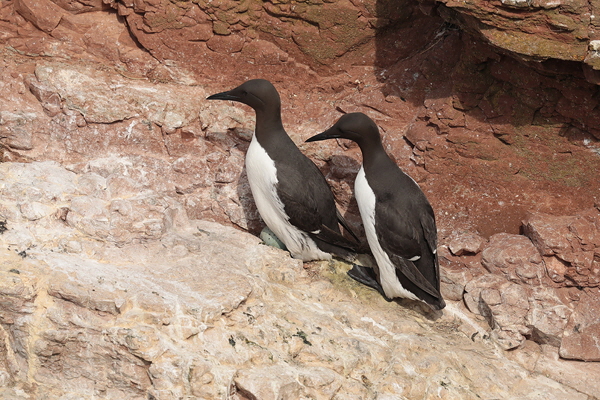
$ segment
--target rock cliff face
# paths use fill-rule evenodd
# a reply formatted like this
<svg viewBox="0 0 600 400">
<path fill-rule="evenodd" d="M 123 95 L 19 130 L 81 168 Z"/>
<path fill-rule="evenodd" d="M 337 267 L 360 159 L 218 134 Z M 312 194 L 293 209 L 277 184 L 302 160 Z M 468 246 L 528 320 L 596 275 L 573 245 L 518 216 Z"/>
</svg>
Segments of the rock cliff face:
<svg viewBox="0 0 600 400">
<path fill-rule="evenodd" d="M 542 60 L 555 59 L 582 62 L 584 70 L 590 72 L 590 77 L 599 76 L 593 71 L 600 69 L 598 49 L 600 36 L 599 24 L 597 15 L 600 5 L 597 1 L 502 0 L 493 2 L 469 1 L 459 2 L 458 1 L 439 1 L 447 8 L 440 11 L 458 23 L 463 28 L 484 38 L 493 45 L 529 60 Z"/>
<path fill-rule="evenodd" d="M 6 398 L 319 398 L 561 398 L 585 399 L 597 397 L 599 366 L 566 360 L 600 361 L 598 306 L 600 278 L 600 146 L 596 3 L 590 2 L 313 1 L 9 0 L 0 4 L 0 263 L 0 389 Z M 255 236 L 262 227 L 243 171 L 243 158 L 252 134 L 253 116 L 245 107 L 203 99 L 254 77 L 270 78 L 282 94 L 284 123 L 295 142 L 322 168 L 350 224 L 361 229 L 351 187 L 361 159 L 357 148 L 346 141 L 303 145 L 302 141 L 332 124 L 343 112 L 364 111 L 379 124 L 389 153 L 421 185 L 433 204 L 439 223 L 444 293 L 451 306 L 441 315 L 431 315 L 411 302 L 389 303 L 345 278 L 343 264 L 301 264 L 280 251 L 264 247 Z"/>
</svg>

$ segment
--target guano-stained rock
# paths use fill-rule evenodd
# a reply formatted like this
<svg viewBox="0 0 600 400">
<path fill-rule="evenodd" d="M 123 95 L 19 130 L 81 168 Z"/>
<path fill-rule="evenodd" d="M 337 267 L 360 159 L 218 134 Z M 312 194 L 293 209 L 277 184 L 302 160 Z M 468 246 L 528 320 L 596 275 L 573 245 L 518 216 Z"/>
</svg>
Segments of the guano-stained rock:
<svg viewBox="0 0 600 400">
<path fill-rule="evenodd" d="M 81 113 L 88 123 L 109 123 L 146 115 L 155 124 L 172 129 L 188 125 L 192 119 L 196 118 L 201 108 L 198 103 L 207 96 L 203 90 L 189 90 L 185 94 L 180 91 L 173 92 L 171 85 L 158 85 L 139 82 L 135 84 L 114 74 L 110 78 L 100 70 L 92 68 L 72 68 L 64 64 L 48 64 L 39 66 L 36 70 L 36 78 L 44 85 L 57 93 L 69 109 L 75 110 Z M 112 81 L 107 87 L 106 80 Z M 135 99 L 133 103 L 130 99 Z"/>
<path fill-rule="evenodd" d="M 598 319 L 598 312 L 600 308 L 600 294 L 597 288 L 591 290 L 582 297 L 573 311 L 565 329 L 560 346 L 560 356 L 564 358 L 588 361 L 600 361 L 600 349 L 597 344 L 600 340 L 600 322 Z"/>
<path fill-rule="evenodd" d="M 0 398 L 31 399 L 33 388 L 62 391 L 65 396 L 115 398 L 246 397 L 275 392 L 298 394 L 318 398 L 478 397 L 596 398 L 597 363 L 580 364 L 559 357 L 593 360 L 598 331 L 589 315 L 598 282 L 598 181 L 590 171 L 600 170 L 597 34 L 592 19 L 594 4 L 550 1 L 485 3 L 477 0 L 464 3 L 344 1 L 333 4 L 284 3 L 63 0 L 44 1 L 6 0 L 0 7 L 0 238 L 6 250 L 0 317 Z M 283 256 L 273 259 L 255 241 L 240 251 L 245 235 L 226 239 L 225 228 L 192 220 L 211 220 L 258 233 L 262 227 L 243 168 L 243 158 L 252 134 L 253 116 L 244 106 L 205 104 L 204 95 L 226 89 L 250 77 L 269 77 L 281 91 L 284 122 L 294 141 L 323 170 L 350 225 L 362 232 L 351 184 L 361 164 L 356 147 L 336 141 L 318 146 L 301 143 L 346 112 L 364 111 L 379 124 L 387 151 L 423 188 L 435 209 L 439 232 L 442 293 L 452 303 L 442 320 L 429 321 L 409 302 L 386 304 L 374 293 L 346 281 L 341 265 L 301 264 Z M 215 259 L 239 252 L 239 274 L 227 275 L 232 298 L 199 285 L 203 278 L 219 281 L 221 274 L 209 269 L 197 282 L 184 280 Z M 249 380 L 279 370 L 278 390 Z M 456 359 L 446 358 L 443 350 L 454 333 L 459 337 L 450 348 Z M 474 350 L 465 357 L 463 337 Z M 524 367 L 515 369 L 505 356 Z M 140 287 L 127 289 L 138 278 Z"/>
<path fill-rule="evenodd" d="M 6 398 L 84 396 L 101 396 L 106 399 L 139 398 L 173 399 L 188 396 L 211 399 L 227 396 L 234 398 L 365 398 L 377 393 L 387 398 L 420 396 L 438 392 L 449 398 L 504 397 L 517 398 L 535 392 L 548 399 L 585 399 L 584 394 L 552 380 L 534 375 L 508 359 L 489 341 L 474 342 L 465 334 L 478 324 L 461 312 L 459 303 L 451 303 L 442 317 L 424 313 L 409 302 L 388 303 L 375 292 L 350 280 L 344 273 L 348 266 L 329 262 L 306 264 L 290 258 L 287 252 L 264 246 L 256 236 L 211 222 L 189 220 L 182 215 L 157 236 L 121 244 L 98 231 L 82 232 L 52 214 L 33 221 L 17 213 L 5 214 L 7 231 L 0 235 L 0 271 L 1 333 L 4 338 L 6 360 L 0 367 L 5 383 L 0 392 Z M 4 185 L 4 211 L 28 200 L 17 195 L 40 185 L 35 201 L 53 209 L 67 208 L 84 193 L 97 193 L 106 183 L 90 172 L 84 178 L 50 163 L 1 163 L 8 185 Z M 24 248 L 18 233 L 26 230 L 35 235 L 36 247 Z M 499 310 L 486 294 L 480 294 L 493 313 Z M 115 166 L 111 175 L 128 171 Z"/>
</svg>

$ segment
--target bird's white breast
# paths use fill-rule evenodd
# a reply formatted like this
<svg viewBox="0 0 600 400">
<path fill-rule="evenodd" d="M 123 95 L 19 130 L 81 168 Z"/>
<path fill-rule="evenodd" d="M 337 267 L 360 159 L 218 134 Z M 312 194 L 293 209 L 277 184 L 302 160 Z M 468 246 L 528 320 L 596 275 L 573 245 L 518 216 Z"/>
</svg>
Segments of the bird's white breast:
<svg viewBox="0 0 600 400">
<path fill-rule="evenodd" d="M 288 217 L 284 211 L 284 205 L 277 194 L 276 187 L 278 181 L 275 163 L 260 144 L 254 135 L 246 155 L 246 168 L 249 182 L 256 206 L 265 223 L 286 246 L 294 258 L 298 258 L 306 261 L 320 259 L 331 259 L 331 255 L 321 251 L 310 237 L 291 224 Z"/>
<path fill-rule="evenodd" d="M 376 199 L 375 194 L 368 183 L 363 166 L 361 166 L 355 181 L 355 194 L 361 217 L 369 245 L 379 268 L 379 273 L 380 283 L 387 297 L 392 298 L 400 297 L 418 300 L 418 297 L 403 288 L 396 276 L 395 267 L 386 253 L 382 248 L 377 238 L 375 227 L 375 211 Z"/>
</svg>

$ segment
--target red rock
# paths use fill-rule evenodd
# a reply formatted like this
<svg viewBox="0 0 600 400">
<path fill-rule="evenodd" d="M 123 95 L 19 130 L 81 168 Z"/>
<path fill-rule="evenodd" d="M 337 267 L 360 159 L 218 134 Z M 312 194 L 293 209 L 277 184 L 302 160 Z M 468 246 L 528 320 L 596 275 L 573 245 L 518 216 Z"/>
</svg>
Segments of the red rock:
<svg viewBox="0 0 600 400">
<path fill-rule="evenodd" d="M 61 100 L 59 95 L 49 87 L 42 84 L 38 81 L 32 76 L 29 76 L 25 80 L 31 93 L 37 98 L 48 115 L 52 117 L 60 113 L 62 110 Z"/>
<path fill-rule="evenodd" d="M 61 19 L 61 23 L 51 32 L 51 36 L 56 39 L 62 42 L 69 43 L 72 47 L 73 52 L 81 53 L 85 52 L 86 46 L 83 40 L 83 35 L 78 32 L 68 28 L 63 24 Z M 75 46 L 79 47 L 78 51 L 73 50 Z"/>
<path fill-rule="evenodd" d="M 54 3 L 64 9 L 72 13 L 82 13 L 94 11 L 98 11 L 102 10 L 106 8 L 105 2 L 102 0 L 53 0 Z"/>
<path fill-rule="evenodd" d="M 78 15 L 73 15 L 66 13 L 62 18 L 59 25 L 63 26 L 66 29 L 78 33 L 82 34 L 86 32 L 91 28 L 92 28 L 95 22 L 92 15 L 88 14 Z"/>
<path fill-rule="evenodd" d="M 447 244 L 450 251 L 456 256 L 460 256 L 466 254 L 475 254 L 479 253 L 482 249 L 486 241 L 484 238 L 477 234 L 472 232 L 456 232 L 451 235 L 447 240 Z"/>
<path fill-rule="evenodd" d="M 207 47 L 211 50 L 217 52 L 217 53 L 228 54 L 239 52 L 242 50 L 244 43 L 244 38 L 236 34 L 226 35 L 228 36 L 215 35 L 207 41 Z"/>
<path fill-rule="evenodd" d="M 213 30 L 211 25 L 207 23 L 200 23 L 192 26 L 186 27 L 176 30 L 174 30 L 173 35 L 174 37 L 178 37 L 181 42 L 185 42 L 186 41 L 190 42 L 201 41 L 207 41 L 214 36 Z"/>
<path fill-rule="evenodd" d="M 560 346 L 564 331 L 572 312 L 570 302 L 562 300 L 554 288 L 535 287 L 529 300 L 530 308 L 527 318 L 527 325 L 531 330 L 531 339 L 540 344 L 548 344 L 556 347 Z"/>
<path fill-rule="evenodd" d="M 439 247 L 438 252 L 440 267 L 441 293 L 446 300 L 462 301 L 465 290 L 465 286 L 477 276 L 481 275 L 483 271 L 479 264 L 479 260 L 475 259 L 472 260 L 465 257 L 455 257 L 444 247 Z"/>
<path fill-rule="evenodd" d="M 256 64 L 259 65 L 278 65 L 289 60 L 289 55 L 274 44 L 270 42 L 262 40 L 254 40 L 243 47 L 242 53 Z"/>
<path fill-rule="evenodd" d="M 486 3 L 475 0 L 459 2 L 452 0 L 441 1 L 453 10 L 447 11 L 448 19 L 455 21 L 465 30 L 475 32 L 485 38 L 496 46 L 527 57 L 539 60 L 551 58 L 578 61 L 584 61 L 588 44 L 581 40 L 588 37 L 593 21 L 584 21 L 577 17 L 587 10 L 587 5 L 583 2 L 554 3 L 551 8 L 558 8 L 561 12 L 555 12 L 541 8 L 530 8 L 531 3 L 523 1 L 504 1 L 496 3 Z M 517 9 L 528 8 L 528 13 L 515 13 L 510 7 Z M 555 29 L 560 29 L 562 34 L 556 36 Z M 485 19 L 485 25 L 480 21 Z"/>
<path fill-rule="evenodd" d="M 545 263 L 547 273 L 551 280 L 556 283 L 561 285 L 565 282 L 568 269 L 568 264 L 555 257 L 552 256 L 548 257 L 544 257 L 544 265 Z"/>
<path fill-rule="evenodd" d="M 484 274 L 469 282 L 465 287 L 465 292 L 463 298 L 468 309 L 474 314 L 481 315 L 480 304 L 480 297 L 481 291 L 485 288 L 498 287 L 506 282 L 506 279 L 500 276 L 491 274 Z"/>
<path fill-rule="evenodd" d="M 492 273 L 504 275 L 507 279 L 513 282 L 521 282 L 536 286 L 541 284 L 545 277 L 545 270 L 542 258 L 536 248 L 528 238 L 524 236 L 501 233 L 492 236 L 482 252 L 482 263 L 485 268 Z"/>
<path fill-rule="evenodd" d="M 49 0 L 15 0 L 15 10 L 27 20 L 43 31 L 50 32 L 58 25 L 62 17 L 67 12 Z"/>
<path fill-rule="evenodd" d="M 559 353 L 562 358 L 575 359 L 586 361 L 600 361 L 600 321 L 598 317 L 600 314 L 600 292 L 596 289 L 592 289 L 584 296 L 582 296 L 571 316 L 564 332 L 561 343 Z"/>
<path fill-rule="evenodd" d="M 600 211 L 594 208 L 583 212 L 576 216 L 554 216 L 541 213 L 532 213 L 527 216 L 523 226 L 524 232 L 532 241 L 541 253 L 545 256 L 547 272 L 552 281 L 560 285 L 569 286 L 594 287 L 600 285 L 600 264 L 598 257 L 600 246 Z"/>
<path fill-rule="evenodd" d="M 93 25 L 83 36 L 83 40 L 87 47 L 88 52 L 101 58 L 114 62 L 118 62 L 120 54 L 119 50 L 120 46 L 119 39 L 124 31 L 126 31 L 126 27 L 121 24 L 115 24 L 114 19 L 109 17 L 106 13 L 93 13 L 95 18 L 88 19 L 88 23 L 93 21 Z"/>
<path fill-rule="evenodd" d="M 405 133 L 405 136 L 408 141 L 414 145 L 418 147 L 421 142 L 426 145 L 431 141 L 437 136 L 437 132 L 435 128 L 427 122 L 419 119 L 420 120 L 413 121 L 408 127 Z"/>
</svg>

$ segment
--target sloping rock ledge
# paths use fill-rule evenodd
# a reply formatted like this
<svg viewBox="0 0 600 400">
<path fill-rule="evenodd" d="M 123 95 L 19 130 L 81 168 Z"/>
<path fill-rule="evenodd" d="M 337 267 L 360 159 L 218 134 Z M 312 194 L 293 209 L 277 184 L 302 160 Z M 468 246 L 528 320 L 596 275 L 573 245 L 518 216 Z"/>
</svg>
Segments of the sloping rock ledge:
<svg viewBox="0 0 600 400">
<path fill-rule="evenodd" d="M 0 349 L 0 397 L 14 399 L 71 398 L 134 399 L 400 399 L 427 398 L 462 399 L 490 398 L 507 399 L 592 399 L 598 391 L 598 365 L 556 360 L 555 352 L 529 341 L 521 348 L 510 353 L 502 351 L 459 302 L 451 302 L 443 314 L 431 314 L 414 302 L 388 303 L 376 293 L 353 282 L 344 275 L 348 265 L 323 262 L 303 265 L 285 252 L 262 245 L 257 237 L 213 222 L 188 220 L 181 206 L 150 191 L 134 195 L 107 193 L 104 201 L 89 194 L 106 192 L 101 175 L 91 172 L 80 176 L 52 163 L 0 163 L 4 177 L 0 207 L 7 220 L 3 221 L 0 239 L 0 314 L 2 345 Z M 136 236 L 131 238 L 118 227 L 121 218 L 132 218 Z"/>
</svg>

